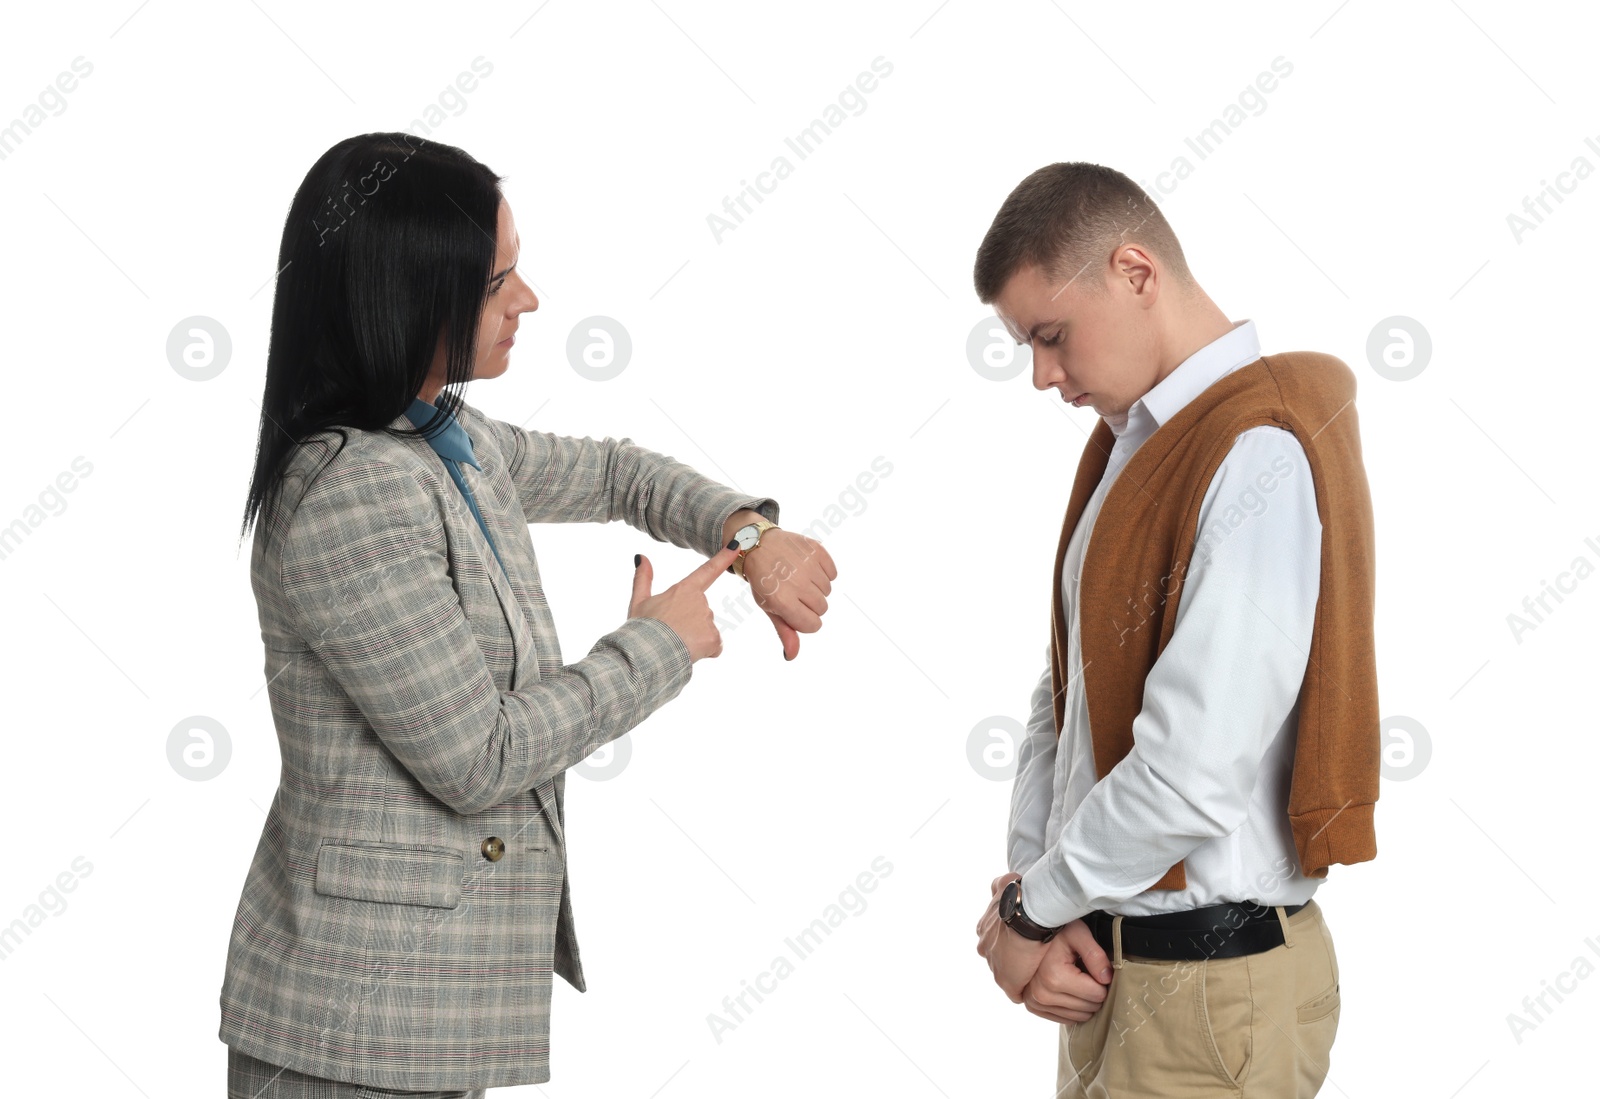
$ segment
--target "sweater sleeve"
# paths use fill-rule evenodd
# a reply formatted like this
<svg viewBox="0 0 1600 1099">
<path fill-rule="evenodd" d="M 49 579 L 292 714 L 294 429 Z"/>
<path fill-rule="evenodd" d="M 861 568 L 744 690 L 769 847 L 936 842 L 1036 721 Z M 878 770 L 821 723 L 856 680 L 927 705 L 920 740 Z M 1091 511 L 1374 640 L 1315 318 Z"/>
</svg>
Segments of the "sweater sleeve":
<svg viewBox="0 0 1600 1099">
<path fill-rule="evenodd" d="M 1055 927 L 1141 893 L 1203 842 L 1228 835 L 1244 822 L 1263 758 L 1298 699 L 1307 666 L 1319 587 L 1321 528 L 1308 458 L 1295 435 L 1274 425 L 1242 432 L 1214 475 L 1201 505 L 1196 549 L 1181 588 L 1174 632 L 1146 678 L 1142 708 L 1132 724 L 1134 746 L 1077 805 L 1056 843 L 1023 875 L 1022 892 L 1030 919 Z M 1263 473 L 1275 477 L 1270 493 L 1259 488 Z"/>
</svg>

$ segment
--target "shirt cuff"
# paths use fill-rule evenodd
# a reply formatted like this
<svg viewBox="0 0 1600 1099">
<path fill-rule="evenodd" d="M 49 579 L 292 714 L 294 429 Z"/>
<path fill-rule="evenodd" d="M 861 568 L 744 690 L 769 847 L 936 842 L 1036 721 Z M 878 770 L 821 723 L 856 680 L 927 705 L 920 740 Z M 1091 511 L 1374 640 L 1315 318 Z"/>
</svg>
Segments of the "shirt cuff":
<svg viewBox="0 0 1600 1099">
<path fill-rule="evenodd" d="M 1041 858 L 1022 874 L 1021 893 L 1023 909 L 1028 918 L 1038 925 L 1048 928 L 1058 927 L 1087 915 L 1092 909 L 1072 900 L 1057 885 L 1049 873 L 1049 858 Z"/>
</svg>

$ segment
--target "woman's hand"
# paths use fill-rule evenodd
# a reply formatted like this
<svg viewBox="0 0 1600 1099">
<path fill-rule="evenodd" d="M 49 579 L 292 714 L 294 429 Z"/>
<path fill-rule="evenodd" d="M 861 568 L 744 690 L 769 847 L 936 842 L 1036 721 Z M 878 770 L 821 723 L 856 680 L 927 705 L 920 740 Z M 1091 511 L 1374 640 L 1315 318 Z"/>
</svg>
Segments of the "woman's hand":
<svg viewBox="0 0 1600 1099">
<path fill-rule="evenodd" d="M 725 573 L 737 555 L 737 550 L 724 547 L 680 581 L 658 594 L 650 594 L 654 568 L 642 553 L 635 573 L 628 617 L 650 617 L 664 621 L 678 634 L 689 650 L 692 662 L 705 657 L 716 657 L 722 652 L 722 642 L 705 592 L 717 578 Z"/>
<path fill-rule="evenodd" d="M 756 603 L 771 619 L 783 645 L 785 660 L 792 660 L 799 654 L 799 632 L 811 633 L 820 629 L 837 569 L 828 551 L 816 539 L 780 528 L 773 528 L 764 532 L 758 545 L 747 553 L 743 569 Z"/>
</svg>

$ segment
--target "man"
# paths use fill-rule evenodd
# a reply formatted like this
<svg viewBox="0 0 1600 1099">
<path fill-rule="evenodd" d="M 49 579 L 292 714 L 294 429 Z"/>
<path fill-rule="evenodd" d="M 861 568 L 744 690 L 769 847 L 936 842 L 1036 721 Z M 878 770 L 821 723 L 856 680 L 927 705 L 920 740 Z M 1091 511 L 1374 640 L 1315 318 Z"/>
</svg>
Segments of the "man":
<svg viewBox="0 0 1600 1099">
<path fill-rule="evenodd" d="M 1230 321 L 1194 280 L 1172 228 L 1147 195 L 1122 173 L 1095 164 L 1057 163 L 1030 174 L 1003 203 L 977 253 L 975 287 L 1016 340 L 1032 346 L 1034 385 L 1101 416 L 1081 456 L 1054 565 L 1051 640 L 1018 759 L 1008 838 L 1008 873 L 994 879 L 977 946 L 1008 997 L 1060 1025 L 1058 1096 L 1314 1096 L 1325 1078 L 1340 1011 L 1338 959 L 1314 891 L 1330 865 L 1373 859 L 1379 750 L 1373 620 L 1373 524 L 1348 366 L 1315 352 L 1262 356 L 1252 320 Z"/>
</svg>

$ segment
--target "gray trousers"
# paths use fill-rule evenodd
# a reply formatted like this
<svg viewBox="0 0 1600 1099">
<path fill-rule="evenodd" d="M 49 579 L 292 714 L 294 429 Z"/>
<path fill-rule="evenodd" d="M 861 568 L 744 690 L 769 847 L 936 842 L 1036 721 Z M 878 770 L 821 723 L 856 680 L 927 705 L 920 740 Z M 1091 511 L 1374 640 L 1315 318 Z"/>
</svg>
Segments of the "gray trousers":
<svg viewBox="0 0 1600 1099">
<path fill-rule="evenodd" d="M 230 1046 L 228 1050 L 228 1099 L 483 1099 L 487 1089 L 436 1091 L 399 1091 L 333 1080 L 301 1073 L 256 1059 Z"/>
</svg>

